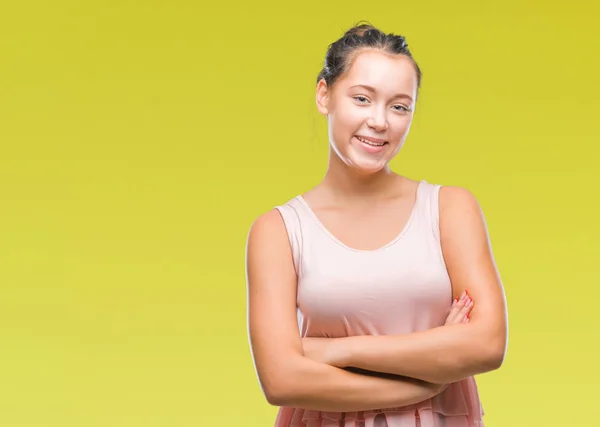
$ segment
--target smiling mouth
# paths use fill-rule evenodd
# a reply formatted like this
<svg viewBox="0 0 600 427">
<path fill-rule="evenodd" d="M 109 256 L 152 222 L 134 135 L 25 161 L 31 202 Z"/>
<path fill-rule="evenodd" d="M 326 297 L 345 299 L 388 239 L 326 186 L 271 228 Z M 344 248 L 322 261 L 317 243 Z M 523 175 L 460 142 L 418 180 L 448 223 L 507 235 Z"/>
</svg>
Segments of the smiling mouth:
<svg viewBox="0 0 600 427">
<path fill-rule="evenodd" d="M 367 144 L 371 146 L 377 147 L 381 147 L 387 144 L 387 141 L 377 140 L 367 139 L 363 138 L 365 137 L 355 136 L 360 142 Z"/>
</svg>

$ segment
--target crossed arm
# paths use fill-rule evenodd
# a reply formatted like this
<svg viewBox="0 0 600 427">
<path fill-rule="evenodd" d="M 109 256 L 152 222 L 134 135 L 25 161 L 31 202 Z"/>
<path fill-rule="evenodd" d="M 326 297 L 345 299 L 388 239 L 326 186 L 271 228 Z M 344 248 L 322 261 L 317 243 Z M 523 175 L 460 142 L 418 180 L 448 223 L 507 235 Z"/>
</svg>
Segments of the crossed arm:
<svg viewBox="0 0 600 427">
<path fill-rule="evenodd" d="M 440 228 L 443 253 L 455 294 L 467 291 L 474 302 L 468 325 L 454 324 L 400 336 L 361 336 L 331 339 L 323 338 L 307 338 L 302 342 L 313 359 L 338 367 L 354 367 L 372 371 L 401 375 L 439 384 L 455 382 L 467 377 L 494 370 L 500 367 L 505 355 L 507 336 L 507 321 L 503 288 L 494 263 L 484 219 L 478 204 L 474 197 L 464 189 L 455 187 L 443 187 L 440 192 Z"/>
<path fill-rule="evenodd" d="M 399 336 L 370 336 L 333 339 L 301 339 L 298 332 L 296 314 L 296 279 L 285 229 L 278 211 L 270 211 L 255 221 L 248 237 L 247 252 L 248 329 L 252 353 L 260 384 L 269 403 L 279 406 L 288 406 L 327 411 L 356 411 L 408 405 L 425 400 L 441 392 L 447 384 L 472 375 L 496 369 L 503 361 L 506 338 L 506 320 L 503 290 L 493 261 L 483 217 L 473 196 L 464 189 L 444 186 L 440 192 L 440 226 L 443 251 L 455 295 L 459 296 L 466 288 L 475 302 L 469 323 L 451 323 L 431 330 Z M 390 375 L 365 375 L 349 371 L 346 366 Z"/>
</svg>

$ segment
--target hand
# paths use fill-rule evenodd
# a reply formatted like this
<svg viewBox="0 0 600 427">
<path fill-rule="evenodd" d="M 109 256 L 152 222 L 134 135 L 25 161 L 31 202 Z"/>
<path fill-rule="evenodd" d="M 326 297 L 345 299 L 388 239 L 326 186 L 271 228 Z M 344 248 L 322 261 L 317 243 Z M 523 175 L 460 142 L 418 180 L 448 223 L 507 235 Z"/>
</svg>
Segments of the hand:
<svg viewBox="0 0 600 427">
<path fill-rule="evenodd" d="M 460 298 L 455 298 L 452 305 L 446 320 L 445 325 L 468 323 L 470 320 L 470 313 L 473 307 L 474 303 L 466 291 L 464 291 Z M 450 384 L 427 384 L 432 394 L 432 397 L 442 393 Z"/>
<path fill-rule="evenodd" d="M 461 299 L 457 298 L 454 300 L 451 308 L 445 323 L 445 325 L 468 323 L 470 320 L 470 313 L 474 305 L 474 302 L 465 290 L 461 296 Z"/>
<path fill-rule="evenodd" d="M 461 324 L 470 322 L 470 313 L 474 305 L 473 301 L 465 290 L 460 298 L 456 298 L 453 302 L 445 323 L 445 325 Z M 433 397 L 445 391 L 449 384 L 439 384 L 427 383 L 427 387 L 432 397 Z"/>
</svg>

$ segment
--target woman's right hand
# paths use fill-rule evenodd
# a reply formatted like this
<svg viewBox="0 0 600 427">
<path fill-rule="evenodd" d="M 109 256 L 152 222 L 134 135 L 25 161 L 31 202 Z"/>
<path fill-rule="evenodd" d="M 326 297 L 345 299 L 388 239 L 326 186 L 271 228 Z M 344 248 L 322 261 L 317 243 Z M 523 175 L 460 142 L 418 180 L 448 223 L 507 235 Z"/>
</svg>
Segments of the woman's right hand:
<svg viewBox="0 0 600 427">
<path fill-rule="evenodd" d="M 445 325 L 468 323 L 470 319 L 469 316 L 474 304 L 467 291 L 465 290 L 460 298 L 455 298 L 452 305 L 449 313 L 446 320 Z"/>
<path fill-rule="evenodd" d="M 469 315 L 473 307 L 473 301 L 465 290 L 460 298 L 456 298 L 454 299 L 448 315 L 444 325 L 448 325 L 468 323 L 470 319 Z M 429 384 L 430 389 L 432 397 L 441 393 L 450 385 L 448 384 Z"/>
</svg>

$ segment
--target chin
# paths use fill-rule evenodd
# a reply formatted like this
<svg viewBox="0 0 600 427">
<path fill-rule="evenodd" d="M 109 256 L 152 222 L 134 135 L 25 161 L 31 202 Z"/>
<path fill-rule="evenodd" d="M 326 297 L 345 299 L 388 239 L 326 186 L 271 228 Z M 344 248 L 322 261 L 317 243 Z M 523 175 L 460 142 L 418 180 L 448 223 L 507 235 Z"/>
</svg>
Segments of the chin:
<svg viewBox="0 0 600 427">
<path fill-rule="evenodd" d="M 346 153 L 346 164 L 358 173 L 362 175 L 372 175 L 387 170 L 391 157 L 391 153 L 392 147 L 387 147 L 388 152 L 384 152 L 379 155 L 374 155 L 362 152 L 361 150 L 351 149 Z"/>
<path fill-rule="evenodd" d="M 388 145 L 383 152 L 377 153 L 372 153 L 365 151 L 363 147 L 351 143 L 345 146 L 338 146 L 335 144 L 331 144 L 334 154 L 350 170 L 359 175 L 366 176 L 373 175 L 387 170 L 390 161 L 397 149 Z"/>
<path fill-rule="evenodd" d="M 374 175 L 387 169 L 388 163 L 386 159 L 382 159 L 378 161 L 374 160 L 366 161 L 363 159 L 354 159 L 350 158 L 345 162 L 350 168 L 356 172 L 361 175 Z"/>
</svg>

